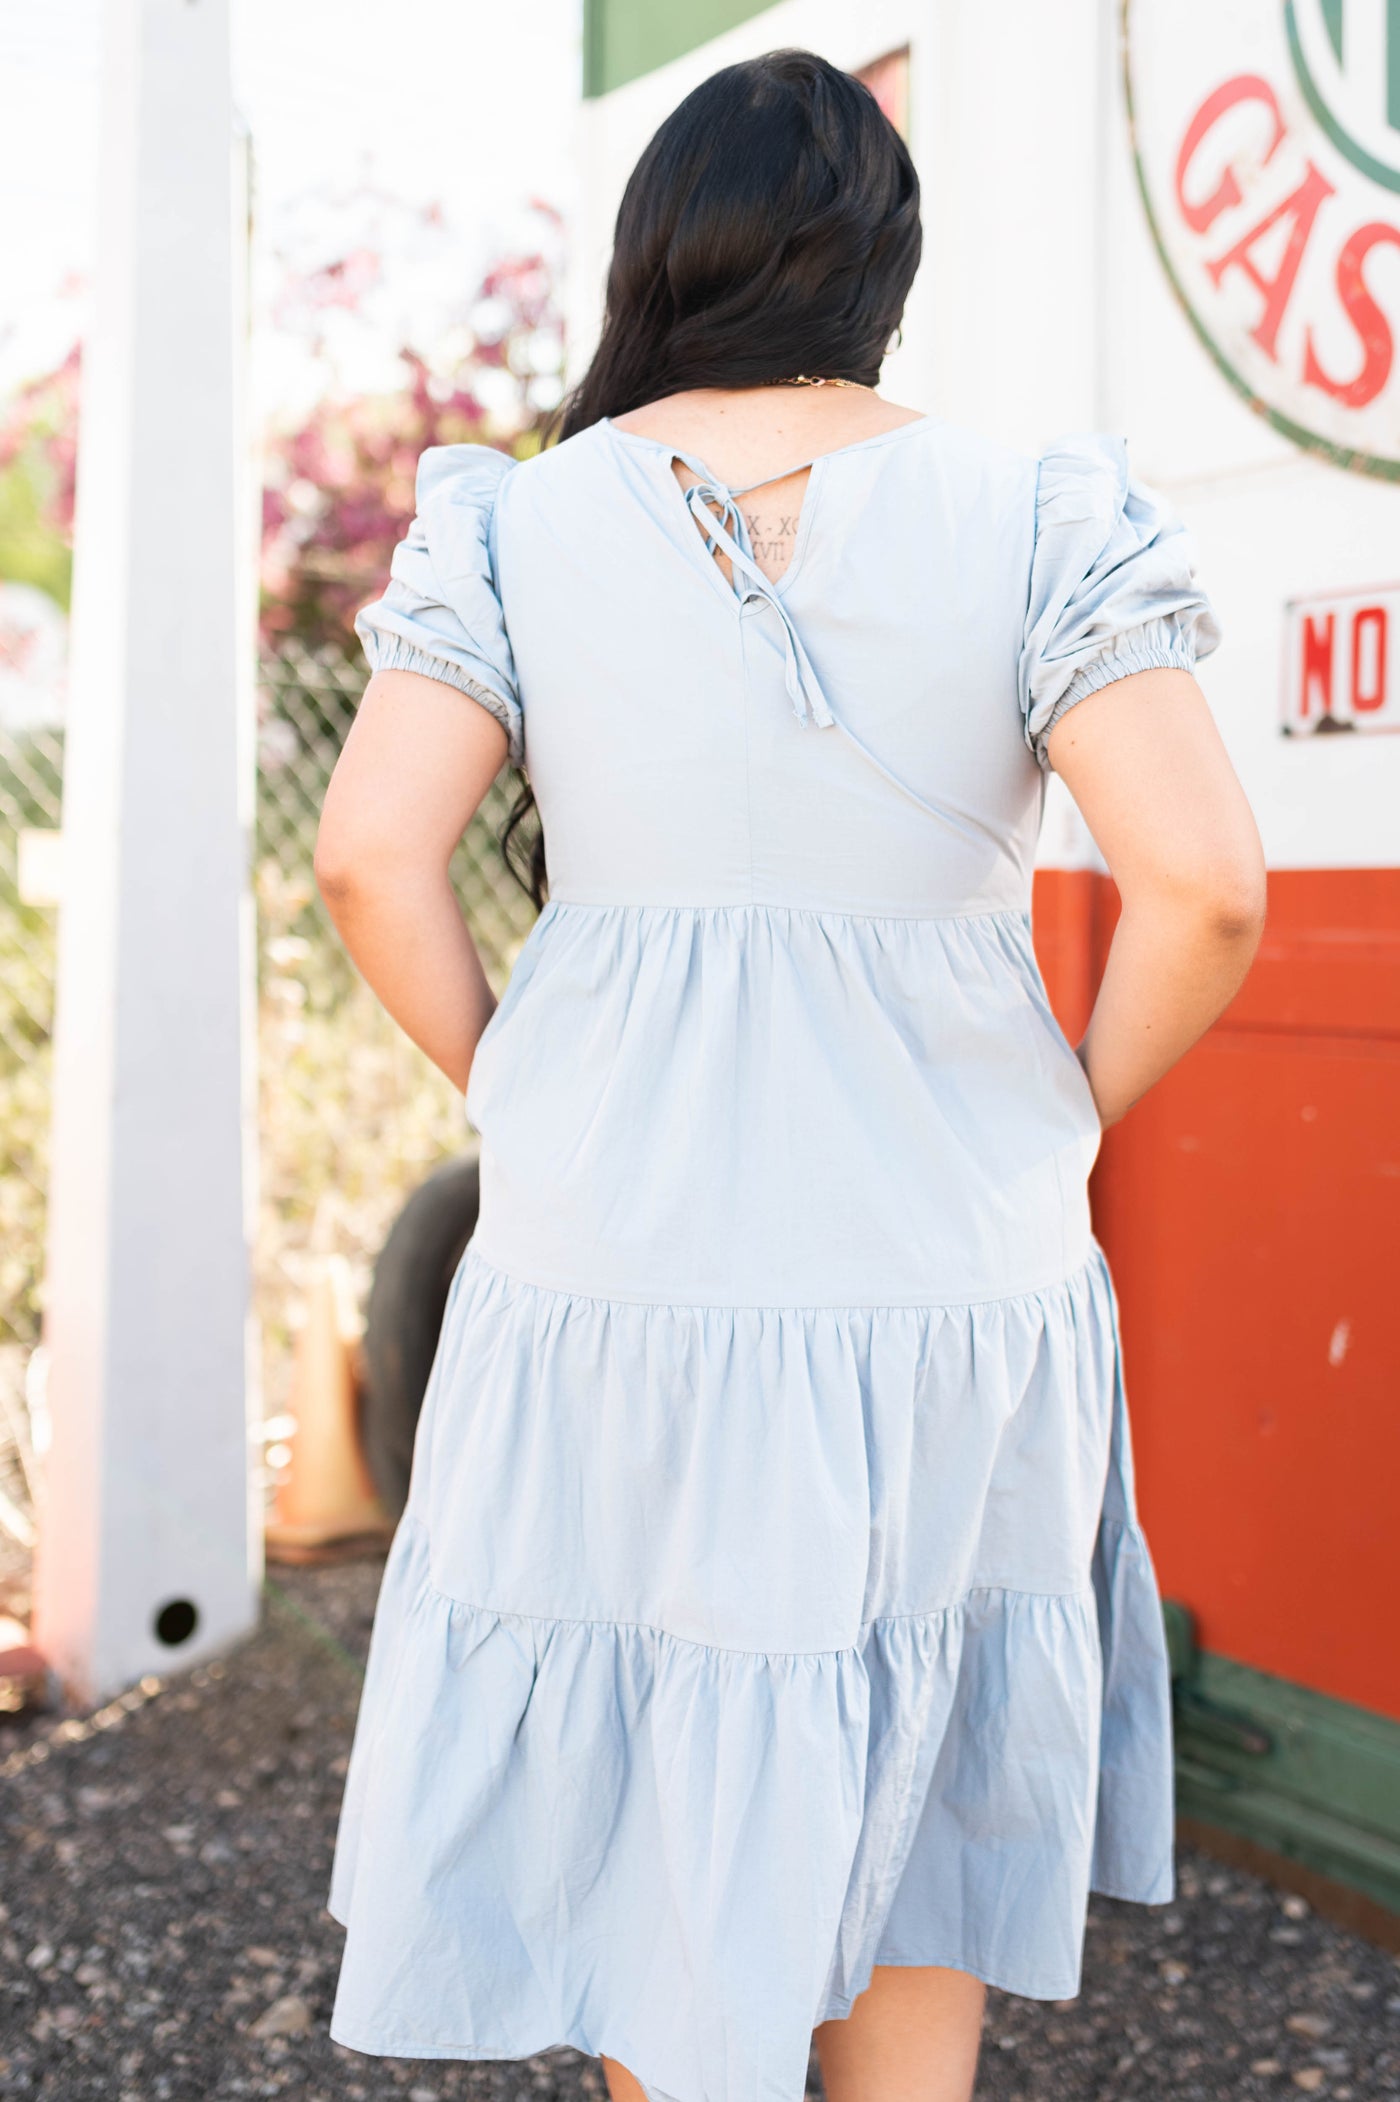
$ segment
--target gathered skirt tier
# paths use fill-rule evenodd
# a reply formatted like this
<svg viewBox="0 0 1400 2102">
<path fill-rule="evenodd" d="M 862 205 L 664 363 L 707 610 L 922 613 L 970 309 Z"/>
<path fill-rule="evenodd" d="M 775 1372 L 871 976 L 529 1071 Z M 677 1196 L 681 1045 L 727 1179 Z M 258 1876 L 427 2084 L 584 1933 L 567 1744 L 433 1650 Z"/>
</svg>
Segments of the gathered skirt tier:
<svg viewBox="0 0 1400 2102">
<path fill-rule="evenodd" d="M 1136 1513 L 1114 1291 L 1099 1245 L 1062 1282 L 1014 1297 L 946 1305 L 772 1307 L 676 1306 L 560 1291 L 512 1274 L 482 1253 L 479 1233 L 457 1269 L 419 1428 L 408 1507 L 393 1542 L 377 1613 L 334 1862 L 329 1909 L 348 1929 L 331 2035 L 365 2053 L 514 2060 L 563 2044 L 621 2060 L 657 2102 L 800 2102 L 814 2025 L 847 2014 L 878 1964 L 954 1966 L 1015 1994 L 1058 2000 L 1078 1993 L 1088 1893 L 1161 1903 L 1173 1895 L 1170 1689 L 1158 1589 Z"/>
</svg>

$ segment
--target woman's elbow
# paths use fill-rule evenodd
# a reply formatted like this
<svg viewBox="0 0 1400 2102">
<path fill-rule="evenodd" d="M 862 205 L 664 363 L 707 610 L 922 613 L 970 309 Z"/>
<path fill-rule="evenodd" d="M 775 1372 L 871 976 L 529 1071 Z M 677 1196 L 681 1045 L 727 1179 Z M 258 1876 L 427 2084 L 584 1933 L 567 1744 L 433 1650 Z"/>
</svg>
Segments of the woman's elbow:
<svg viewBox="0 0 1400 2102">
<path fill-rule="evenodd" d="M 1184 873 L 1172 887 L 1176 896 L 1203 933 L 1221 945 L 1253 952 L 1262 936 L 1267 908 L 1267 877 L 1262 851 L 1247 850 L 1220 856 Z"/>
<path fill-rule="evenodd" d="M 404 856 L 394 843 L 376 835 L 374 829 L 345 824 L 323 816 L 318 832 L 313 857 L 313 873 L 320 895 L 333 914 L 354 905 L 358 900 L 390 888 Z"/>
<path fill-rule="evenodd" d="M 1248 877 L 1222 882 L 1211 900 L 1210 921 L 1218 936 L 1234 945 L 1248 946 L 1251 951 L 1258 946 L 1265 925 L 1267 902 L 1265 874 L 1261 863 L 1256 879 Z"/>
<path fill-rule="evenodd" d="M 1262 935 L 1267 907 L 1267 876 L 1262 851 L 1255 843 L 1242 842 L 1237 849 L 1217 852 L 1169 867 L 1159 865 L 1115 872 L 1125 911 L 1140 910 L 1155 918 L 1160 914 L 1189 923 L 1212 941 L 1253 951 Z"/>
<path fill-rule="evenodd" d="M 351 843 L 338 828 L 330 827 L 323 821 L 318 831 L 313 858 L 313 873 L 318 890 L 327 907 L 333 911 L 351 899 L 363 881 L 363 862 L 356 854 Z"/>
<path fill-rule="evenodd" d="M 333 917 L 345 915 L 365 901 L 418 895 L 446 877 L 448 857 L 406 828 L 392 830 L 381 824 L 360 825 L 332 819 L 328 813 L 321 818 L 313 858 L 313 872 L 318 889 Z"/>
<path fill-rule="evenodd" d="M 1250 842 L 1242 842 L 1237 851 L 1222 857 L 1205 872 L 1202 884 L 1202 909 L 1218 939 L 1254 950 L 1262 936 L 1267 910 L 1267 873 L 1262 848 L 1256 836 Z"/>
</svg>

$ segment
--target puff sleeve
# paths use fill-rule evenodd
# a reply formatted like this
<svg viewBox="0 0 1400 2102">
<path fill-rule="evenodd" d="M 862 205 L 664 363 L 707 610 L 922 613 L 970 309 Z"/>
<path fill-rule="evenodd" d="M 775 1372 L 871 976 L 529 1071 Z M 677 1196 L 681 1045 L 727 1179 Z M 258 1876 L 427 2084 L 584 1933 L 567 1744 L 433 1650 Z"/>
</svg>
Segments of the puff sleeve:
<svg viewBox="0 0 1400 2102">
<path fill-rule="evenodd" d="M 1029 604 L 1018 673 L 1025 739 L 1042 767 L 1049 768 L 1044 739 L 1061 716 L 1083 697 L 1130 673 L 1153 668 L 1191 668 L 1220 642 L 1220 631 L 1212 609 L 1195 581 L 1193 548 L 1189 535 L 1163 498 L 1130 476 L 1124 441 L 1106 436 L 1065 437 L 1039 460 Z"/>
<path fill-rule="evenodd" d="M 354 625 L 372 670 L 406 669 L 452 684 L 484 706 L 506 728 L 511 762 L 521 765 L 524 751 L 523 718 L 513 658 L 495 578 L 495 507 L 500 484 L 516 463 L 508 456 L 482 443 L 429 448 L 420 457 L 416 482 L 416 516 L 392 558 L 390 578 L 382 597 L 358 613 Z"/>
</svg>

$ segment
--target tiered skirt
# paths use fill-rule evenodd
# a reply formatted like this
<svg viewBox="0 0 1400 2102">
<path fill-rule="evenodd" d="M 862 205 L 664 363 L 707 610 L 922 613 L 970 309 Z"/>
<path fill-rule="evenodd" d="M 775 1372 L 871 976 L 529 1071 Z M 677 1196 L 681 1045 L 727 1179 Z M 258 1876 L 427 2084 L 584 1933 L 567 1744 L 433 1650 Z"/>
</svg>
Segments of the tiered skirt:
<svg viewBox="0 0 1400 2102">
<path fill-rule="evenodd" d="M 1078 1992 L 1088 1892 L 1161 1904 L 1173 1895 L 1169 1680 L 1157 1584 L 1136 1511 L 1113 1287 L 1099 1246 L 1063 1283 L 1005 1300 L 887 1308 L 670 1306 L 559 1291 L 513 1275 L 486 1258 L 477 1236 L 456 1274 L 419 1431 L 410 1496 L 386 1569 L 346 1788 L 329 1909 L 349 1929 L 331 2035 L 359 2051 L 408 2057 L 523 2058 L 559 2044 L 620 2059 L 658 2102 L 800 2102 L 813 2026 L 847 2013 L 877 1964 L 954 1966 L 1019 1995 L 1060 2000 Z"/>
</svg>

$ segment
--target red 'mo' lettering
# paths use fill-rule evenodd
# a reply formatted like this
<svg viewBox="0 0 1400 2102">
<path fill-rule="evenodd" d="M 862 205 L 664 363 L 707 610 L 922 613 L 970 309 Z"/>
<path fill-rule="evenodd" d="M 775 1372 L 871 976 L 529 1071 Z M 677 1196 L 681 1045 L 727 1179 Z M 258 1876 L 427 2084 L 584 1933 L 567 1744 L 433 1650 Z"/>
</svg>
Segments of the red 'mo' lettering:
<svg viewBox="0 0 1400 2102">
<path fill-rule="evenodd" d="M 1336 618 L 1334 612 L 1328 612 L 1323 622 L 1315 614 L 1304 614 L 1301 637 L 1302 659 L 1298 717 L 1304 721 L 1311 715 L 1314 687 L 1318 690 L 1319 714 L 1330 715 L 1332 711 L 1334 649 Z"/>
<path fill-rule="evenodd" d="M 1357 610 L 1353 618 L 1351 656 L 1351 697 L 1355 713 L 1375 712 L 1383 707 L 1386 696 L 1388 625 L 1386 608 L 1382 605 L 1372 605 Z"/>
</svg>

